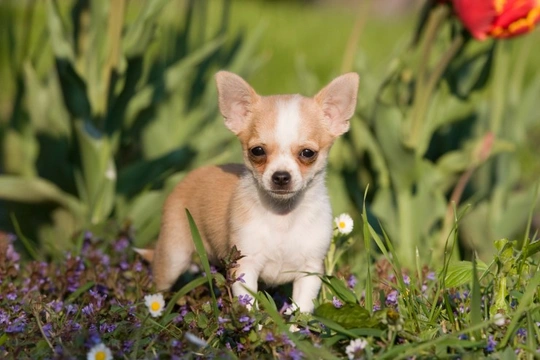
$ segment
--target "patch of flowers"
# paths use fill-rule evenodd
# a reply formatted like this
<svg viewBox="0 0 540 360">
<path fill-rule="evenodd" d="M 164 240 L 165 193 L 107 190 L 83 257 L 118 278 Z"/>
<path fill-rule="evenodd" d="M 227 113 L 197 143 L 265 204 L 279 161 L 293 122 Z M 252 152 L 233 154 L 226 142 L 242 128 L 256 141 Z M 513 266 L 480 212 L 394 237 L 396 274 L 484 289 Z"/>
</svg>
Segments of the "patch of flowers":
<svg viewBox="0 0 540 360">
<path fill-rule="evenodd" d="M 157 356 L 178 359 L 198 353 L 221 358 L 252 357 L 256 354 L 272 354 L 286 358 L 300 359 L 303 355 L 294 342 L 272 323 L 264 311 L 249 311 L 248 307 L 254 304 L 254 299 L 247 295 L 237 299 L 229 295 L 230 286 L 236 281 L 242 281 L 241 276 L 225 276 L 213 271 L 218 289 L 217 306 L 220 315 L 215 319 L 208 287 L 199 285 L 180 300 L 169 312 L 167 306 L 172 294 L 156 293 L 152 285 L 150 268 L 130 248 L 130 240 L 126 232 L 110 238 L 85 233 L 80 254 L 66 253 L 62 258 L 51 261 L 21 261 L 21 257 L 15 249 L 16 239 L 0 233 L 0 358 L 47 358 L 70 359 L 153 358 Z M 240 253 L 233 253 L 224 262 L 225 274 L 231 274 Z M 298 338 L 307 336 L 298 333 Z"/>
</svg>

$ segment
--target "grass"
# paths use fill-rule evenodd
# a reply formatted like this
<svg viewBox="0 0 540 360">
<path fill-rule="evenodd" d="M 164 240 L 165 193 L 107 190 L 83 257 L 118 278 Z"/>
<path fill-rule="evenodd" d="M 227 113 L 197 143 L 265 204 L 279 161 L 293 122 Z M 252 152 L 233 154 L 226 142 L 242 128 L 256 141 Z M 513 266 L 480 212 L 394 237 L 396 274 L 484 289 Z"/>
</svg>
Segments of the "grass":
<svg viewBox="0 0 540 360">
<path fill-rule="evenodd" d="M 367 256 L 375 261 L 367 266 L 372 272 L 353 273 L 335 258 L 326 259 L 328 264 L 338 263 L 331 275 L 322 275 L 324 285 L 314 315 L 295 313 L 285 315 L 289 305 L 287 288 L 267 289 L 249 298 L 236 298 L 231 295 L 231 286 L 237 279 L 228 277 L 240 254 L 234 252 L 224 260 L 220 272 L 213 267 L 207 272 L 194 274 L 179 291 L 165 294 L 166 304 L 156 317 L 151 316 L 143 298 L 153 293 L 150 269 L 130 248 L 130 229 L 112 229 L 99 236 L 88 232 L 84 234 L 82 250 L 79 256 L 68 253 L 59 262 L 21 261 L 13 246 L 14 237 L 3 235 L 0 241 L 0 358 L 82 358 L 97 344 L 105 344 L 116 358 L 250 358 L 271 357 L 289 359 L 354 357 L 396 359 L 413 357 L 442 358 L 485 357 L 530 359 L 539 357 L 540 313 L 540 274 L 537 254 L 539 241 L 533 241 L 522 251 L 516 250 L 514 242 L 503 240 L 496 243 L 497 254 L 490 265 L 447 260 L 447 266 L 438 269 L 421 266 L 415 271 L 400 268 L 398 255 L 365 223 L 361 227 L 381 251 L 368 250 Z M 336 251 L 332 254 L 343 254 L 359 236 L 339 233 L 336 229 L 333 241 Z M 257 300 L 260 309 L 250 311 L 246 306 Z M 299 331 L 289 332 L 290 324 L 295 324 Z M 213 282 L 214 291 L 207 285 L 210 278 Z"/>
</svg>

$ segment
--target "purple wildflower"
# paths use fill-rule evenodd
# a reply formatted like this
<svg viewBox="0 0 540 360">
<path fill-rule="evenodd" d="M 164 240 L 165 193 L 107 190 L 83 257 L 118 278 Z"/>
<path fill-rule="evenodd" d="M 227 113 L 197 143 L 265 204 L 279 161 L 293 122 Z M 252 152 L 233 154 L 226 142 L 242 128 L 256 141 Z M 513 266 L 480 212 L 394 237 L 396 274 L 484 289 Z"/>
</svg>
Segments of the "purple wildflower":
<svg viewBox="0 0 540 360">
<path fill-rule="evenodd" d="M 2 309 L 0 309 L 0 324 L 9 324 L 10 320 L 9 319 L 9 315 Z"/>
<path fill-rule="evenodd" d="M 10 262 L 17 264 L 19 262 L 20 258 L 20 254 L 16 252 L 12 244 L 9 244 L 6 251 L 6 259 L 9 263 Z M 18 266 L 17 269 L 18 271 Z"/>
<path fill-rule="evenodd" d="M 286 334 L 282 334 L 281 336 L 282 342 L 286 345 L 288 345 L 292 347 L 296 347 L 296 345 Z"/>
<path fill-rule="evenodd" d="M 53 311 L 58 313 L 61 311 L 62 311 L 63 306 L 63 302 L 59 300 L 53 300 L 47 304 Z"/>
<path fill-rule="evenodd" d="M 184 306 L 182 306 L 178 315 L 173 321 L 173 322 L 177 324 L 183 321 L 183 320 L 185 316 L 188 312 L 187 308 Z"/>
<path fill-rule="evenodd" d="M 347 280 L 347 285 L 350 289 L 354 289 L 357 283 L 357 279 L 356 278 L 352 273 Z"/>
<path fill-rule="evenodd" d="M 244 349 L 245 349 L 244 345 L 242 345 L 242 344 L 238 342 L 236 346 L 238 351 L 240 351 Z"/>
<path fill-rule="evenodd" d="M 48 324 L 43 325 L 42 329 L 46 337 L 50 338 L 52 334 L 52 324 L 50 323 L 46 323 Z"/>
<path fill-rule="evenodd" d="M 403 281 L 406 285 L 410 285 L 410 277 L 407 275 L 403 275 Z"/>
<path fill-rule="evenodd" d="M 489 335 L 487 345 L 485 348 L 488 353 L 490 353 L 494 351 L 496 346 L 498 342 L 494 340 L 493 335 Z"/>
<path fill-rule="evenodd" d="M 76 313 L 78 310 L 78 306 L 74 304 L 69 304 L 67 305 L 66 306 L 66 311 L 67 315 L 71 315 Z"/>
<path fill-rule="evenodd" d="M 245 273 L 241 273 L 235 280 L 236 281 L 238 281 L 245 284 L 246 283 L 243 277 L 245 276 Z"/>
<path fill-rule="evenodd" d="M 343 305 L 343 304 L 335 295 L 332 300 L 332 302 L 335 308 L 339 308 L 338 309 L 342 307 Z"/>
<path fill-rule="evenodd" d="M 90 304 L 82 308 L 82 313 L 87 316 L 90 316 L 94 314 L 94 308 L 93 304 Z"/>
<path fill-rule="evenodd" d="M 129 269 L 129 264 L 126 260 L 122 260 L 119 265 L 119 266 L 121 269 L 121 270 L 125 271 Z"/>
<path fill-rule="evenodd" d="M 245 295 L 239 295 L 238 298 L 239 303 L 244 306 L 252 305 L 251 300 L 252 302 L 252 297 L 247 294 Z"/>
<path fill-rule="evenodd" d="M 116 329 L 117 325 L 116 324 L 112 324 L 102 323 L 99 328 L 101 334 L 102 333 L 108 333 L 112 332 Z"/>
<path fill-rule="evenodd" d="M 133 346 L 135 341 L 133 340 L 127 340 L 125 341 L 124 341 L 122 346 L 122 350 L 124 353 L 128 353 L 132 351 L 131 350 Z M 176 339 L 172 342 L 176 341 L 180 342 Z"/>
<path fill-rule="evenodd" d="M 391 306 L 397 305 L 397 298 L 398 294 L 397 290 L 393 290 L 387 295 L 386 300 L 386 305 Z"/>
<path fill-rule="evenodd" d="M 20 333 L 24 331 L 26 325 L 24 321 L 22 320 L 17 319 L 5 329 L 5 332 L 8 333 Z"/>
<path fill-rule="evenodd" d="M 428 272 L 426 276 L 427 279 L 433 281 L 436 279 L 435 272 L 431 271 L 432 272 Z"/>
<path fill-rule="evenodd" d="M 242 331 L 246 332 L 250 331 L 255 320 L 255 319 L 252 318 L 248 316 L 242 316 L 239 318 L 239 322 L 244 323 L 242 330 Z"/>
<path fill-rule="evenodd" d="M 85 345 L 90 348 L 102 342 L 100 337 L 98 333 L 91 327 L 89 330 L 89 334 L 85 342 Z"/>
<path fill-rule="evenodd" d="M 129 240 L 125 237 L 120 237 L 118 241 L 114 244 L 114 250 L 119 253 L 124 252 L 124 251 L 129 245 Z"/>
<path fill-rule="evenodd" d="M 300 360 L 303 358 L 303 354 L 300 350 L 296 349 L 291 349 L 288 354 L 291 359 L 294 360 Z"/>
<path fill-rule="evenodd" d="M 374 303 L 373 308 L 374 313 L 375 311 L 379 311 L 381 308 L 379 304 L 375 304 Z"/>
<path fill-rule="evenodd" d="M 82 327 L 80 324 L 72 320 L 68 320 L 68 321 L 66 324 L 66 328 L 69 329 L 70 329 L 70 331 L 76 332 L 80 330 Z"/>
<path fill-rule="evenodd" d="M 6 298 L 11 301 L 13 301 L 17 299 L 17 294 L 15 292 L 11 292 L 6 295 Z"/>
<path fill-rule="evenodd" d="M 298 332 L 302 335 L 304 335 L 309 336 L 311 333 L 309 329 L 310 328 L 303 328 Z"/>
<path fill-rule="evenodd" d="M 143 266 L 141 262 L 140 261 L 136 261 L 134 264 L 134 270 L 137 272 L 141 272 L 143 270 Z"/>
<path fill-rule="evenodd" d="M 267 333 L 266 338 L 265 336 L 265 341 L 270 342 L 275 341 L 275 339 L 272 333 Z"/>
</svg>

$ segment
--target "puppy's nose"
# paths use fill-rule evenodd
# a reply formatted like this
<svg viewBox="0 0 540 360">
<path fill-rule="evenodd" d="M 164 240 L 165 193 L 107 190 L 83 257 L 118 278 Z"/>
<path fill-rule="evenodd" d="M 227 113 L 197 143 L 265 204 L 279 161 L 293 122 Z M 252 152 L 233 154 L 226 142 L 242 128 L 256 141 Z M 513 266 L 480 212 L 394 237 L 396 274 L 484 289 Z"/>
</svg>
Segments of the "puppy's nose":
<svg viewBox="0 0 540 360">
<path fill-rule="evenodd" d="M 276 171 L 272 176 L 272 180 L 274 184 L 279 185 L 281 186 L 286 185 L 290 182 L 291 178 L 291 176 L 289 172 L 283 171 Z"/>
</svg>

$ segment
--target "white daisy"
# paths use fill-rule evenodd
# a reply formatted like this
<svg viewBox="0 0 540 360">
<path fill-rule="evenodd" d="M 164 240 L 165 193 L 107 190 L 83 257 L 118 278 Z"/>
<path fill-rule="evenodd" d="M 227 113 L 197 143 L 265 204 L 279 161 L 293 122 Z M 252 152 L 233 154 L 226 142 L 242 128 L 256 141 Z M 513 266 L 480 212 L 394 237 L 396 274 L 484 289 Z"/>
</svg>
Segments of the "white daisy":
<svg viewBox="0 0 540 360">
<path fill-rule="evenodd" d="M 162 294 L 160 293 L 159 293 L 151 295 L 147 295 L 144 297 L 145 303 L 150 313 L 153 317 L 157 317 L 161 315 L 163 313 L 165 306 L 165 302 Z"/>
<path fill-rule="evenodd" d="M 96 345 L 91 348 L 87 355 L 87 360 L 109 360 L 113 359 L 111 350 L 106 346 L 102 343 Z"/>
<path fill-rule="evenodd" d="M 368 344 L 367 340 L 359 338 L 360 339 L 351 340 L 350 344 L 346 347 L 346 353 L 349 359 L 349 360 L 358 359 L 363 359 L 364 350 Z"/>
<path fill-rule="evenodd" d="M 500 313 L 496 313 L 493 318 L 494 320 L 494 324 L 500 327 L 504 326 L 506 324 L 506 320 L 504 315 Z"/>
<path fill-rule="evenodd" d="M 336 220 L 334 220 L 338 230 L 340 233 L 345 235 L 350 233 L 353 229 L 353 221 L 349 214 L 344 213 L 334 219 Z"/>
</svg>

